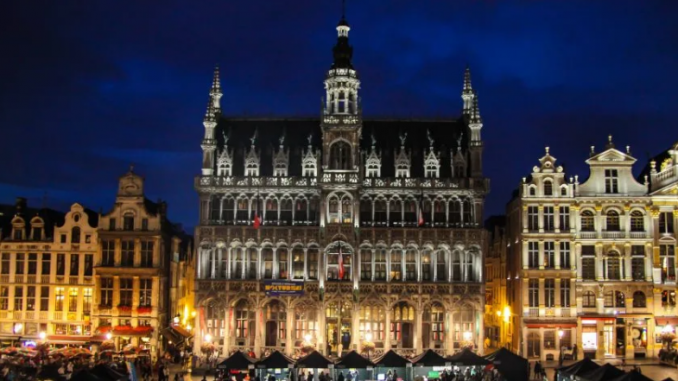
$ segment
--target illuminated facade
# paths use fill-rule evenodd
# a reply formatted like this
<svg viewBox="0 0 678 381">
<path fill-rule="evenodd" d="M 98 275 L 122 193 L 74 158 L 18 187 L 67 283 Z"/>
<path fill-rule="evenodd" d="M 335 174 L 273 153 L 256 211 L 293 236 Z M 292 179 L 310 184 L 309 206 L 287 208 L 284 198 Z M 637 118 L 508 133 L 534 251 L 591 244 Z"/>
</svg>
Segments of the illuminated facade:
<svg viewBox="0 0 678 381">
<path fill-rule="evenodd" d="M 616 148 L 611 137 L 604 151 L 596 154 L 592 146 L 589 159 L 590 175 L 581 185 L 576 176 L 568 178 L 548 150 L 529 178 L 525 178 L 507 209 L 507 226 L 510 256 L 508 299 L 513 305 L 515 326 L 521 333 L 514 335 L 512 346 L 528 358 L 557 359 L 563 346 L 567 356 L 576 343 L 580 359 L 583 355 L 599 357 L 656 357 L 661 346 L 656 335 L 660 333 L 657 325 L 664 326 L 675 321 L 675 206 L 662 193 L 671 193 L 669 174 L 673 170 L 666 164 L 661 174 L 654 170 L 651 187 L 646 176 L 640 184 L 633 176 L 632 167 L 637 160 L 630 155 L 629 147 L 622 151 Z M 662 198 L 667 202 L 657 203 Z"/>
<path fill-rule="evenodd" d="M 486 233 L 481 227 L 484 200 L 490 182 L 482 176 L 482 123 L 478 109 L 478 98 L 471 85 L 470 71 L 466 71 L 462 95 L 464 113 L 456 120 L 363 120 L 359 92 L 361 83 L 351 61 L 352 49 L 348 42 L 349 24 L 342 18 L 334 51 L 334 62 L 324 81 L 325 92 L 320 119 L 236 119 L 221 117 L 219 71 L 215 73 L 204 123 L 202 174 L 194 182 L 200 198 L 200 220 L 196 230 L 196 291 L 195 348 L 197 352 L 206 338 L 212 340 L 225 355 L 234 350 L 252 350 L 258 357 L 275 348 L 292 355 L 309 343 L 325 354 L 337 354 L 352 349 L 379 354 L 391 348 L 405 354 L 419 353 L 428 347 L 449 355 L 465 345 L 482 346 L 484 298 L 483 261 Z M 275 280 L 304 286 L 298 295 L 267 295 L 264 285 Z"/>
<path fill-rule="evenodd" d="M 2 214 L 7 223 L 3 225 L 0 258 L 0 339 L 4 345 L 18 345 L 18 341 L 46 341 L 53 344 L 77 344 L 84 345 L 90 342 L 92 332 L 91 319 L 94 284 L 93 268 L 97 245 L 96 227 L 98 215 L 76 203 L 72 205 L 69 212 L 65 214 L 48 209 L 29 209 L 24 198 L 18 198 L 15 206 L 3 208 Z"/>
<path fill-rule="evenodd" d="M 505 229 L 506 222 L 504 216 L 492 216 L 487 221 L 485 225 L 489 233 L 489 243 L 487 253 L 485 257 L 485 313 L 484 317 L 485 333 L 485 342 L 486 352 L 491 352 L 496 349 L 504 347 L 510 348 L 513 333 L 511 304 L 508 300 L 507 285 L 508 268 L 507 255 L 508 238 Z"/>
</svg>

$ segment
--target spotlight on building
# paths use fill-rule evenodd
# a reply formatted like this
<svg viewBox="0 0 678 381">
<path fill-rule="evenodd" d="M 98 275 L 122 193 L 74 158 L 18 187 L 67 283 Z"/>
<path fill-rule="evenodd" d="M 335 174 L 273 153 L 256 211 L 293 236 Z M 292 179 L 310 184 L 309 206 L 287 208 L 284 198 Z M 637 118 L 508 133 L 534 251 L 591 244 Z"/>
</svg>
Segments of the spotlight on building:
<svg viewBox="0 0 678 381">
<path fill-rule="evenodd" d="M 472 339 L 472 332 L 468 331 L 467 331 L 463 333 L 463 336 L 464 340 L 469 341 Z"/>
<path fill-rule="evenodd" d="M 22 332 L 23 328 L 23 324 L 21 323 L 16 323 L 14 326 L 14 333 L 17 334 Z"/>
</svg>

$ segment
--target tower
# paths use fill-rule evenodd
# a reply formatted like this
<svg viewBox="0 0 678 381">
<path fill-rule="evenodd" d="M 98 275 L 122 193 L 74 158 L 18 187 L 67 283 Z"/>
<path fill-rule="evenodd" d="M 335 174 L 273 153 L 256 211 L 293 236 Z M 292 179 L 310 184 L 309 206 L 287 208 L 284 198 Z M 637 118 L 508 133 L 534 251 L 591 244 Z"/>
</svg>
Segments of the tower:
<svg viewBox="0 0 678 381">
<path fill-rule="evenodd" d="M 337 42 L 333 49 L 334 61 L 324 80 L 325 94 L 321 119 L 323 147 L 324 153 L 322 163 L 323 171 L 359 172 L 360 164 L 359 144 L 362 126 L 362 120 L 358 94 L 360 83 L 358 76 L 352 65 L 352 48 L 349 44 L 348 35 L 351 28 L 343 15 L 336 29 L 338 33 Z"/>
<path fill-rule="evenodd" d="M 219 70 L 218 65 L 214 70 L 213 80 L 209 95 L 210 96 L 207 107 L 203 123 L 205 130 L 205 134 L 201 146 L 203 152 L 202 169 L 202 176 L 209 176 L 213 175 L 214 168 L 215 152 L 217 147 L 216 140 L 214 136 L 215 128 L 217 124 L 217 116 L 220 112 L 220 100 L 223 94 L 222 94 L 220 85 Z"/>
<path fill-rule="evenodd" d="M 481 136 L 481 132 L 483 125 L 479 110 L 478 101 L 478 97 L 471 85 L 470 69 L 467 67 L 465 72 L 464 81 L 464 87 L 462 93 L 462 98 L 464 101 L 464 115 L 468 123 L 470 133 L 469 140 L 469 150 L 471 169 L 471 178 L 480 178 L 483 176 L 482 165 L 482 160 L 483 144 Z"/>
</svg>

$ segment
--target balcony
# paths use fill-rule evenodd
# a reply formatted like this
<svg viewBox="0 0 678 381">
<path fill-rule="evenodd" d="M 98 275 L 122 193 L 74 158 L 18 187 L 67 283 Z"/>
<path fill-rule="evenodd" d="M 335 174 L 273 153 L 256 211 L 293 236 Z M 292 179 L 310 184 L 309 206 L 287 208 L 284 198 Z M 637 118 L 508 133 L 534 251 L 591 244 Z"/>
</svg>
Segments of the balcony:
<svg viewBox="0 0 678 381">
<path fill-rule="evenodd" d="M 19 321 L 23 320 L 23 311 L 14 311 L 13 314 L 13 320 Z"/>
<path fill-rule="evenodd" d="M 581 231 L 580 233 L 580 237 L 583 239 L 593 239 L 597 238 L 597 232 L 593 231 Z"/>
<path fill-rule="evenodd" d="M 10 279 L 9 275 L 1 275 L 0 278 L 0 283 L 4 284 L 8 284 L 10 283 Z"/>
<path fill-rule="evenodd" d="M 620 239 L 625 238 L 625 232 L 623 231 L 603 231 L 602 234 L 602 238 L 607 239 Z"/>
<path fill-rule="evenodd" d="M 48 311 L 40 311 L 38 316 L 39 320 L 48 320 L 49 316 L 49 315 Z"/>
<path fill-rule="evenodd" d="M 53 320 L 59 321 L 63 320 L 63 312 L 59 311 L 55 311 L 54 313 L 53 311 Z"/>
<path fill-rule="evenodd" d="M 644 231 L 631 231 L 629 235 L 630 238 L 639 239 L 643 239 L 647 237 L 647 233 Z"/>
<path fill-rule="evenodd" d="M 76 276 L 70 276 L 69 279 L 69 284 L 72 285 L 77 285 L 79 284 L 78 277 Z"/>
<path fill-rule="evenodd" d="M 28 275 L 26 280 L 27 284 L 33 284 L 37 283 L 36 280 L 36 276 L 34 275 Z"/>
</svg>

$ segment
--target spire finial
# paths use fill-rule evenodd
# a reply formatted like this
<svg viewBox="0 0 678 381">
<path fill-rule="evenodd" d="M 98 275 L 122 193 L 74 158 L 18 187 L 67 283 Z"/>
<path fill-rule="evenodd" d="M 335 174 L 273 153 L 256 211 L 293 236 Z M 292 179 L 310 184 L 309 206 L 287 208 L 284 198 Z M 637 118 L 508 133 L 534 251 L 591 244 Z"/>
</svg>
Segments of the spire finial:
<svg viewBox="0 0 678 381">
<path fill-rule="evenodd" d="M 549 154 L 550 148 L 551 147 L 546 146 L 545 149 L 546 154 Z"/>
<path fill-rule="evenodd" d="M 134 173 L 134 164 L 132 163 L 130 163 L 129 168 L 129 173 Z"/>
<path fill-rule="evenodd" d="M 478 123 L 482 123 L 482 119 L 480 115 L 477 95 L 474 93 L 472 110 L 471 117 L 472 122 Z"/>
<path fill-rule="evenodd" d="M 467 64 L 465 69 L 464 78 L 464 84 L 463 89 L 464 91 L 468 91 L 472 90 L 471 75 L 471 73 L 469 65 Z"/>
<path fill-rule="evenodd" d="M 432 148 L 434 144 L 434 140 L 430 132 L 431 131 L 427 129 L 427 137 L 429 141 L 430 145 L 431 149 Z"/>
<path fill-rule="evenodd" d="M 254 147 L 258 133 L 258 131 L 256 128 L 253 135 L 250 139 L 252 148 L 253 147 Z"/>
<path fill-rule="evenodd" d="M 216 122 L 215 110 L 214 106 L 214 102 L 213 98 L 210 98 L 210 99 L 207 106 L 205 116 L 203 121 L 206 122 Z"/>
<path fill-rule="evenodd" d="M 344 0 L 342 0 L 342 20 L 345 20 L 345 11 L 346 1 Z"/>
</svg>

